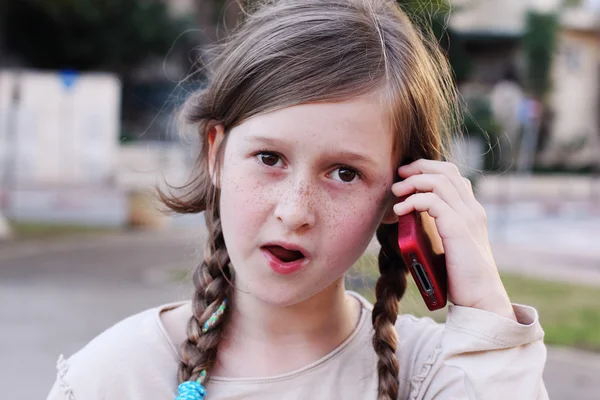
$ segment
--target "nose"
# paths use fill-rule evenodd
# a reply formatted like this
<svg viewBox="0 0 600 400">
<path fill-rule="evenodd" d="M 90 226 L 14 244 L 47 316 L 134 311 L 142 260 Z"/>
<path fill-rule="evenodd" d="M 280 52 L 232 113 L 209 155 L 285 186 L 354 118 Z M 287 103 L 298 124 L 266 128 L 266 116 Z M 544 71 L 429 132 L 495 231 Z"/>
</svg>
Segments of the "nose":
<svg viewBox="0 0 600 400">
<path fill-rule="evenodd" d="M 284 224 L 289 231 L 296 231 L 309 228 L 315 225 L 316 218 L 315 211 L 313 206 L 314 202 L 314 191 L 310 186 L 307 181 L 298 181 L 287 187 L 282 189 L 282 192 L 277 194 L 280 196 L 275 209 L 275 217 Z"/>
</svg>

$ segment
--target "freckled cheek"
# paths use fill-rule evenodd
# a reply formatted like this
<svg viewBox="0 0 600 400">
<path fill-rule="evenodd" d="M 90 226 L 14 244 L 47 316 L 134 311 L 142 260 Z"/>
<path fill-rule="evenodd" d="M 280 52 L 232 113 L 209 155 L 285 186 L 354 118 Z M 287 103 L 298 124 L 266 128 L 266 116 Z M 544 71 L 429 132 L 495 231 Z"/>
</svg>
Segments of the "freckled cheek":
<svg viewBox="0 0 600 400">
<path fill-rule="evenodd" d="M 225 175 L 222 184 L 221 197 L 222 213 L 222 217 L 231 220 L 230 223 L 240 229 L 255 229 L 260 226 L 259 222 L 263 219 L 265 213 L 269 207 L 269 189 L 261 182 L 249 176 L 229 176 Z"/>
<path fill-rule="evenodd" d="M 333 190 L 328 190 L 327 196 L 322 199 L 323 210 L 324 218 L 328 219 L 329 227 L 338 230 L 355 234 L 364 230 L 369 231 L 374 229 L 378 224 L 380 218 L 384 210 L 389 190 L 384 185 L 375 190 L 366 188 L 362 190 L 355 191 L 351 193 Z"/>
<path fill-rule="evenodd" d="M 325 214 L 327 235 L 325 235 L 328 251 L 328 264 L 343 267 L 349 267 L 362 253 L 369 243 L 378 224 L 381 216 L 381 196 L 374 196 L 367 194 L 363 194 L 344 201 L 339 201 L 329 207 L 328 213 Z"/>
</svg>

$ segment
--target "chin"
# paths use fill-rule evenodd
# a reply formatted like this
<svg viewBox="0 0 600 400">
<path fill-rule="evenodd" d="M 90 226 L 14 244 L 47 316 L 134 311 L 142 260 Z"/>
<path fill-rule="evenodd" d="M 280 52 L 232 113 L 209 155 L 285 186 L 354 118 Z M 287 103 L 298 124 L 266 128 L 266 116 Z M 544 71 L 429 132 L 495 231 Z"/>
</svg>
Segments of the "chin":
<svg viewBox="0 0 600 400">
<path fill-rule="evenodd" d="M 263 281 L 256 285 L 247 286 L 244 290 L 250 296 L 272 307 L 290 307 L 302 302 L 318 293 L 322 289 L 313 284 L 309 285 L 303 285 L 298 282 L 290 282 L 286 283 L 278 282 L 267 282 Z"/>
<path fill-rule="evenodd" d="M 236 280 L 236 285 L 240 290 L 241 297 L 251 297 L 272 307 L 290 307 L 301 303 L 322 292 L 333 284 L 339 281 L 337 275 L 330 272 L 325 274 L 319 273 L 319 264 L 311 263 L 301 270 L 288 275 L 278 275 L 270 269 L 261 255 L 258 259 L 248 258 L 245 262 L 236 265 L 245 265 L 241 270 L 235 272 Z"/>
</svg>

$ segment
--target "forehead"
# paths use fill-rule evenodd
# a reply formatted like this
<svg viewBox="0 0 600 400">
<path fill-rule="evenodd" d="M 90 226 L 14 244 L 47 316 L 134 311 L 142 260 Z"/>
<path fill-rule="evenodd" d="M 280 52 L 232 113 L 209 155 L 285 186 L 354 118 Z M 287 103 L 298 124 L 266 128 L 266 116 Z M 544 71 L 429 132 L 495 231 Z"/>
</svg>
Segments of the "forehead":
<svg viewBox="0 0 600 400">
<path fill-rule="evenodd" d="M 244 139 L 251 140 L 256 137 L 280 139 L 300 144 L 304 143 L 312 147 L 342 148 L 352 150 L 359 150 L 369 153 L 374 157 L 389 156 L 391 152 L 393 139 L 389 124 L 390 120 L 388 115 L 377 96 L 366 95 L 344 101 L 303 104 L 285 108 L 252 117 L 233 129 L 232 133 L 237 130 L 242 131 Z"/>
</svg>

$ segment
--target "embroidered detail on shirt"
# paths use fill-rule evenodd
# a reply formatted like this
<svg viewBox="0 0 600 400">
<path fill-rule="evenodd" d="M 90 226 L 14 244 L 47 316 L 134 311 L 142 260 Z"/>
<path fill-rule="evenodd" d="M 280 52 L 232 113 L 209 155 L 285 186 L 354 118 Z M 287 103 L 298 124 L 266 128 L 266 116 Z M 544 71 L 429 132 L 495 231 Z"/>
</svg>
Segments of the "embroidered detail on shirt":
<svg viewBox="0 0 600 400">
<path fill-rule="evenodd" d="M 57 370 L 57 379 L 59 386 L 62 390 L 65 395 L 65 400 L 76 400 L 75 395 L 74 397 L 73 391 L 69 384 L 67 383 L 65 378 L 68 371 L 69 366 L 68 361 L 64 357 L 62 353 L 58 359 L 56 366 Z"/>
<path fill-rule="evenodd" d="M 419 393 L 421 387 L 423 383 L 430 373 L 433 366 L 437 360 L 442 351 L 442 345 L 438 344 L 431 353 L 421 367 L 420 371 L 410 379 L 411 385 L 411 389 L 409 397 L 409 400 L 416 400 Z"/>
</svg>

